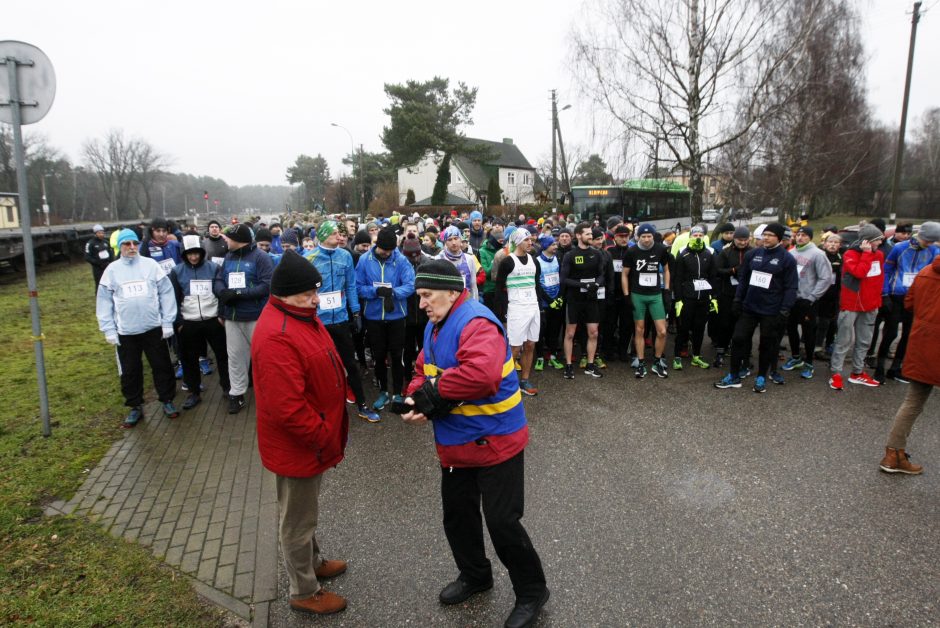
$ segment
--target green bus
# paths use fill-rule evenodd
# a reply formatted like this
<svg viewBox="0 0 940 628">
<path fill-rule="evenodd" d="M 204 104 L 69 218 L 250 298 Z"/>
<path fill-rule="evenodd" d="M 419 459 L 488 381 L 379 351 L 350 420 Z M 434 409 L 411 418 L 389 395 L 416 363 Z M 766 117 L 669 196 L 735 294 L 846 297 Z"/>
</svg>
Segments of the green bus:
<svg viewBox="0 0 940 628">
<path fill-rule="evenodd" d="M 679 229 L 691 226 L 691 190 L 687 187 L 675 182 L 657 179 L 631 179 L 618 186 L 573 186 L 571 190 L 573 210 L 580 220 L 591 221 L 597 219 L 603 227 L 609 217 L 620 216 L 629 223 L 652 223 L 658 231 L 669 229 Z"/>
</svg>

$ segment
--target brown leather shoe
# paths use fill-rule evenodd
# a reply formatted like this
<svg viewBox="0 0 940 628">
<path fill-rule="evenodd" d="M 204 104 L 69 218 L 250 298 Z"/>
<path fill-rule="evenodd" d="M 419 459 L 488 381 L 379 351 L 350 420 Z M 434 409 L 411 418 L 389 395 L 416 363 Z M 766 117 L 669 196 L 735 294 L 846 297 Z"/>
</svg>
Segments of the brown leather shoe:
<svg viewBox="0 0 940 628">
<path fill-rule="evenodd" d="M 922 466 L 910 462 L 909 456 L 904 449 L 897 449 L 886 447 L 886 452 L 884 457 L 880 463 L 880 469 L 885 472 L 890 473 L 901 473 L 913 475 L 921 474 L 923 470 Z"/>
<path fill-rule="evenodd" d="M 322 615 L 336 613 L 345 609 L 347 605 L 346 599 L 334 593 L 321 589 L 311 597 L 299 600 L 290 600 L 290 606 L 292 610 L 304 613 Z"/>
<path fill-rule="evenodd" d="M 314 571 L 318 579 L 326 579 L 335 577 L 346 572 L 347 568 L 347 562 L 343 560 L 324 560 L 320 566 Z"/>
</svg>

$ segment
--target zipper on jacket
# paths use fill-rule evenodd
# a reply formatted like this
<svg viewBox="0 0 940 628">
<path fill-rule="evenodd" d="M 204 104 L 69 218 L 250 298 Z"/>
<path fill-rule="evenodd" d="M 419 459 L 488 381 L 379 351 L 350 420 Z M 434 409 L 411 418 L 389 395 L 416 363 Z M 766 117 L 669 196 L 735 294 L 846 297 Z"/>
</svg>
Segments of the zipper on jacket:
<svg viewBox="0 0 940 628">
<path fill-rule="evenodd" d="M 332 351 L 328 350 L 328 354 L 330 358 L 332 364 L 337 378 L 336 388 L 339 388 L 339 384 L 342 379 L 338 368 L 336 362 L 334 355 Z"/>
</svg>

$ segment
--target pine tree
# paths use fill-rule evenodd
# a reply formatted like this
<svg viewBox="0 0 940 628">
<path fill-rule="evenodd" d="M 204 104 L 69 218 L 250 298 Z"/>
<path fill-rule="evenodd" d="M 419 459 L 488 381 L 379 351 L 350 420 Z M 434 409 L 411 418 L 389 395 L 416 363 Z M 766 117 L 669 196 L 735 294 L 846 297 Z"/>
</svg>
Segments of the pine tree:
<svg viewBox="0 0 940 628">
<path fill-rule="evenodd" d="M 498 184 L 496 177 L 490 177 L 487 190 L 487 205 L 502 205 L 502 191 Z"/>
<path fill-rule="evenodd" d="M 413 205 L 416 201 L 415 194 L 413 189 L 409 188 L 406 194 L 405 206 Z"/>
</svg>

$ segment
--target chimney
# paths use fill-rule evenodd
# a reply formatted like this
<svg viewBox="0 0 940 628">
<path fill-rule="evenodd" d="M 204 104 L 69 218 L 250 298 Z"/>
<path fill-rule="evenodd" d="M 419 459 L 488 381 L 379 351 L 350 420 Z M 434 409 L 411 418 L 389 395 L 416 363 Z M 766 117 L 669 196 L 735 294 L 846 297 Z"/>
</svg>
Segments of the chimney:
<svg viewBox="0 0 940 628">
<path fill-rule="evenodd" d="M 502 142 L 505 144 L 513 145 L 513 141 L 512 138 L 503 138 Z"/>
</svg>

